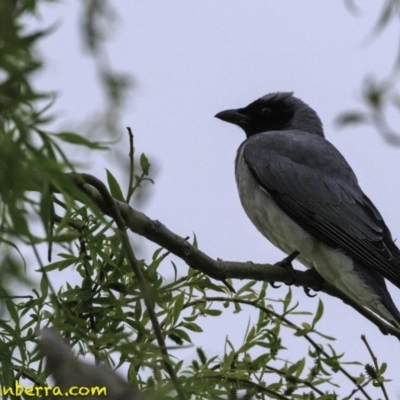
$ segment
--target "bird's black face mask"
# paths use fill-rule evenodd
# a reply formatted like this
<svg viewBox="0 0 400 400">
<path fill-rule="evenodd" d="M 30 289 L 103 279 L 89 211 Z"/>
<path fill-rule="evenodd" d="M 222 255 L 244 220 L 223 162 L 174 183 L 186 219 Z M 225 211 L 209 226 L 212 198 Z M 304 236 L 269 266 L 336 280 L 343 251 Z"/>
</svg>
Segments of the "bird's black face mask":
<svg viewBox="0 0 400 400">
<path fill-rule="evenodd" d="M 282 99 L 276 98 L 269 99 L 261 98 L 243 108 L 223 111 L 215 115 L 215 117 L 227 122 L 240 126 L 245 132 L 247 137 L 267 131 L 282 130 L 290 128 L 294 113 L 294 112 L 286 100 L 286 98 Z"/>
</svg>

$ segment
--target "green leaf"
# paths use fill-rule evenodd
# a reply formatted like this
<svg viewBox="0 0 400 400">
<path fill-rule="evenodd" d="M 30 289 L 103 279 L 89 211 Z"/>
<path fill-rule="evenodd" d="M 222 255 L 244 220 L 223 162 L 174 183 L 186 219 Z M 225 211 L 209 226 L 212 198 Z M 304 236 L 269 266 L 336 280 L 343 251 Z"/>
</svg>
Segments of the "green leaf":
<svg viewBox="0 0 400 400">
<path fill-rule="evenodd" d="M 71 259 L 68 259 L 56 262 L 43 267 L 44 271 L 49 272 L 55 270 L 60 270 L 60 271 L 76 263 L 78 259 L 74 258 L 69 258 Z"/>
<path fill-rule="evenodd" d="M 292 309 L 292 310 L 288 310 L 289 307 L 291 303 L 292 299 L 292 292 L 290 287 L 289 287 L 286 295 L 284 301 L 284 312 L 285 314 L 289 312 L 290 313 L 294 308 L 298 307 L 297 306 Z"/>
<path fill-rule="evenodd" d="M 307 335 L 309 332 L 310 334 L 310 329 L 298 329 L 294 334 L 294 336 L 299 336 L 299 337 Z"/>
<path fill-rule="evenodd" d="M 323 302 L 319 299 L 318 307 L 314 318 L 312 324 L 312 328 L 314 328 L 316 324 L 321 318 L 323 314 L 324 310 Z"/>
<path fill-rule="evenodd" d="M 106 169 L 108 185 L 112 196 L 116 199 L 120 201 L 125 202 L 125 200 L 122 191 L 118 182 L 108 169 Z"/>
<path fill-rule="evenodd" d="M 203 365 L 207 363 L 207 357 L 204 351 L 201 347 L 197 347 L 196 350 L 198 356 L 200 360 Z"/>
<path fill-rule="evenodd" d="M 378 371 L 377 372 L 378 375 L 380 375 L 384 374 L 385 370 L 386 372 L 387 367 L 387 363 L 383 362 Z"/>
<path fill-rule="evenodd" d="M 172 325 L 175 325 L 178 321 L 180 314 L 183 308 L 185 296 L 185 295 L 182 291 L 182 293 L 177 296 L 176 295 L 175 301 L 173 307 L 172 321 Z"/>
<path fill-rule="evenodd" d="M 213 316 L 217 316 L 221 315 L 222 311 L 218 310 L 209 309 L 205 309 L 204 312 L 205 314 Z"/>
<path fill-rule="evenodd" d="M 40 213 L 43 224 L 47 235 L 50 237 L 51 233 L 52 225 L 51 221 L 53 206 L 53 201 L 52 196 L 48 190 L 46 190 L 42 193 L 40 203 Z"/>
<path fill-rule="evenodd" d="M 182 324 L 182 327 L 190 330 L 196 332 L 203 332 L 202 328 L 198 325 L 194 323 L 188 323 L 186 322 Z"/>
<path fill-rule="evenodd" d="M 140 157 L 140 165 L 142 169 L 144 175 L 146 176 L 149 174 L 149 170 L 151 165 L 148 160 L 148 159 L 144 153 L 142 153 Z"/>
<path fill-rule="evenodd" d="M 294 375 L 299 378 L 301 374 L 304 369 L 305 365 L 305 359 L 303 358 L 297 362 L 289 367 L 287 370 L 287 375 L 291 376 Z"/>
<path fill-rule="evenodd" d="M 16 245 L 12 242 L 1 237 L 0 238 L 0 243 L 3 243 L 11 247 L 17 251 L 21 257 L 22 263 L 23 261 L 24 268 L 26 268 L 26 263 L 24 258 L 22 254 L 17 245 Z"/>
<path fill-rule="evenodd" d="M 376 111 L 380 111 L 382 107 L 385 97 L 385 89 L 383 86 L 381 87 L 375 82 L 369 82 L 368 87 L 364 94 L 365 99 L 371 108 Z"/>
<path fill-rule="evenodd" d="M 164 248 L 162 247 L 161 247 L 156 250 L 155 251 L 152 256 L 152 260 L 154 261 L 157 260 L 162 250 L 163 252 Z"/>
<path fill-rule="evenodd" d="M 180 370 L 183 364 L 184 360 L 182 360 L 178 362 L 177 363 L 174 367 L 175 371 L 175 373 L 178 373 Z"/>
<path fill-rule="evenodd" d="M 132 327 L 135 331 L 144 336 L 148 335 L 147 334 L 147 332 L 145 328 L 142 324 L 141 322 L 134 320 L 131 318 L 126 318 L 125 321 L 128 325 Z"/>
<path fill-rule="evenodd" d="M 236 357 L 236 353 L 234 349 L 232 349 L 229 354 L 225 354 L 224 357 L 222 366 L 224 371 L 226 371 L 230 370 L 233 362 Z M 230 347 L 233 347 L 231 344 Z M 227 341 L 228 343 L 228 340 Z"/>
<path fill-rule="evenodd" d="M 8 311 L 12 319 L 15 323 L 18 326 L 20 322 L 20 319 L 16 308 L 15 305 L 11 299 L 7 298 L 6 299 L 6 303 Z"/>
<path fill-rule="evenodd" d="M 337 340 L 336 338 L 325 334 L 320 333 L 322 332 L 317 332 L 317 330 L 315 333 L 324 338 L 328 340 L 334 341 Z"/>
<path fill-rule="evenodd" d="M 241 306 L 240 304 L 235 302 L 234 305 L 234 309 L 235 309 L 234 313 L 236 314 L 241 312 L 242 310 Z M 229 302 L 226 303 L 226 309 L 229 305 Z M 224 305 L 225 307 L 225 304 Z"/>
<path fill-rule="evenodd" d="M 384 28 L 388 26 L 390 21 L 393 17 L 397 15 L 396 7 L 396 3 L 389 1 L 390 2 L 385 2 L 384 7 L 383 5 L 381 13 L 379 16 L 372 30 L 371 34 L 375 35 L 376 36 L 380 34 L 383 30 Z"/>
<path fill-rule="evenodd" d="M 78 134 L 71 132 L 63 132 L 59 133 L 53 134 L 63 141 L 68 143 L 87 147 L 93 149 L 105 150 L 109 148 L 103 144 L 99 142 L 96 142 L 90 141 L 82 136 Z"/>
<path fill-rule="evenodd" d="M 45 274 L 43 274 L 40 282 L 41 294 L 41 299 L 45 300 L 47 298 L 49 285 Z"/>
<path fill-rule="evenodd" d="M 339 371 L 340 367 L 340 363 L 338 359 L 339 358 L 326 358 L 321 361 L 330 367 L 331 367 L 334 372 L 335 372 Z"/>
<path fill-rule="evenodd" d="M 198 249 L 196 248 L 198 248 L 198 243 L 197 238 L 195 233 L 193 233 L 193 244 L 192 244 L 194 248 Z"/>
<path fill-rule="evenodd" d="M 183 330 L 175 328 L 171 331 L 170 335 L 175 335 L 184 340 L 190 343 L 192 343 L 190 338 L 188 334 L 188 333 Z"/>
<path fill-rule="evenodd" d="M 141 318 L 142 314 L 142 305 L 140 300 L 137 300 L 135 303 L 135 314 L 134 314 L 136 319 L 139 320 Z"/>
<path fill-rule="evenodd" d="M 341 128 L 348 125 L 354 125 L 364 123 L 368 122 L 367 121 L 367 115 L 361 112 L 353 111 L 349 112 L 343 113 L 335 120 L 336 125 Z"/>
<path fill-rule="evenodd" d="M 239 297 L 239 295 L 246 292 L 250 292 L 253 293 L 254 291 L 250 289 L 258 282 L 254 280 L 253 280 L 251 281 L 250 281 L 240 288 L 235 295 L 235 297 Z"/>
<path fill-rule="evenodd" d="M 21 212 L 21 211 L 14 207 L 10 207 L 9 210 L 10 215 L 14 229 L 19 233 L 17 234 L 29 236 L 32 234 L 29 231 L 29 230 L 25 216 L 25 213 Z"/>
</svg>

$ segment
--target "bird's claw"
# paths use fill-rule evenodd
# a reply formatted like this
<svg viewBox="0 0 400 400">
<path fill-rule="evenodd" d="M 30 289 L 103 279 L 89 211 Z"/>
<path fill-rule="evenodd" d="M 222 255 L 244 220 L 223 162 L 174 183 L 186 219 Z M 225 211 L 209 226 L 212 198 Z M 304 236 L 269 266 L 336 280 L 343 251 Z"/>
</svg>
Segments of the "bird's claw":
<svg viewBox="0 0 400 400">
<path fill-rule="evenodd" d="M 316 267 L 312 267 L 310 270 L 310 274 L 311 273 L 317 278 L 319 285 L 320 286 L 316 289 L 313 290 L 317 292 L 323 289 L 325 282 L 324 278 L 321 276 L 315 268 Z"/>
<path fill-rule="evenodd" d="M 322 290 L 324 283 L 325 282 L 321 275 L 320 275 L 314 267 L 313 266 L 310 270 L 309 268 L 309 273 L 313 274 L 318 280 L 319 282 L 319 286 L 317 289 L 313 289 L 306 287 L 303 288 L 306 295 L 311 298 L 316 297 L 317 294 L 312 295 L 311 296 L 310 291 L 313 290 L 316 292 Z"/>
<path fill-rule="evenodd" d="M 293 260 L 300 254 L 300 252 L 296 250 L 293 252 L 281 261 L 280 261 L 274 264 L 277 266 L 285 267 L 285 268 L 293 270 L 292 264 Z"/>
<path fill-rule="evenodd" d="M 276 289 L 281 287 L 281 285 L 277 285 L 274 281 L 271 281 L 270 284 L 270 286 Z"/>
<path fill-rule="evenodd" d="M 308 297 L 312 298 L 316 297 L 317 293 L 313 294 L 310 293 L 312 289 L 307 287 L 305 287 L 303 288 L 305 293 Z"/>
<path fill-rule="evenodd" d="M 293 285 L 295 281 L 294 276 L 294 270 L 292 264 L 293 260 L 301 253 L 299 251 L 295 250 L 295 251 L 281 261 L 278 262 L 273 265 L 284 267 L 288 272 L 291 276 L 291 280 L 287 283 L 286 283 L 288 286 Z M 275 288 L 276 286 L 271 285 Z"/>
</svg>

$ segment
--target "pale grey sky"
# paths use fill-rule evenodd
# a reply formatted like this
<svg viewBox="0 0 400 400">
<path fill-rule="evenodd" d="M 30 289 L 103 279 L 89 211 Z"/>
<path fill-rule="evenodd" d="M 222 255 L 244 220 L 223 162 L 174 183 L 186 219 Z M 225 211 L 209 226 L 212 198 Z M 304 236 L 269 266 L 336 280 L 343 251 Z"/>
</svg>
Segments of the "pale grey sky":
<svg viewBox="0 0 400 400">
<path fill-rule="evenodd" d="M 283 254 L 262 237 L 249 221 L 240 205 L 234 179 L 233 162 L 237 148 L 244 139 L 242 131 L 212 117 L 221 110 L 244 106 L 264 94 L 275 91 L 292 91 L 317 111 L 324 123 L 326 136 L 342 153 L 356 172 L 362 188 L 380 210 L 395 238 L 400 236 L 400 193 L 397 189 L 400 150 L 389 146 L 368 127 L 338 131 L 332 122 L 340 111 L 359 106 L 361 82 L 366 74 L 382 78 L 390 71 L 397 49 L 398 28 L 393 26 L 367 47 L 364 42 L 378 15 L 380 3 L 363 5 L 359 17 L 351 15 L 342 2 L 254 0 L 250 2 L 239 0 L 205 0 L 198 2 L 171 0 L 167 2 L 148 1 L 112 2 L 119 14 L 114 37 L 107 47 L 113 68 L 131 73 L 136 83 L 122 118 L 122 126 L 131 126 L 134 132 L 137 150 L 145 153 L 157 166 L 156 185 L 151 189 L 152 197 L 142 209 L 152 218 L 157 218 L 182 237 L 196 232 L 200 248 L 211 256 L 233 261 L 274 262 L 283 259 Z M 54 108 L 62 117 L 56 126 L 69 129 L 101 107 L 102 96 L 95 78 L 93 61 L 83 54 L 77 27 L 79 12 L 78 1 L 47 7 L 41 23 L 62 22 L 58 31 L 45 40 L 41 50 L 47 59 L 46 70 L 36 81 L 46 90 L 56 90 L 60 96 Z M 321 294 L 314 299 L 308 299 L 300 288 L 293 288 L 293 296 L 302 303 L 302 309 L 316 310 L 319 296 L 325 303 L 325 315 L 319 326 L 321 331 L 338 338 L 335 348 L 345 354 L 345 360 L 371 361 L 359 336 L 364 333 L 381 361 L 388 361 L 388 378 L 398 379 L 400 345 L 396 339 L 383 336 L 376 327 L 340 301 Z M 224 319 L 204 320 L 204 333 L 196 336 L 196 345 L 202 345 L 208 354 L 219 353 L 227 335 L 236 343 L 240 343 L 248 321 L 246 316 L 227 313 Z M 87 171 L 105 180 L 105 166 L 121 179 L 126 179 L 115 157 L 105 155 L 92 157 L 86 167 Z M 299 338 L 287 337 L 288 359 L 305 346 Z M 399 380 L 388 383 L 387 389 L 392 398 L 400 398 Z M 122 141 L 114 146 L 127 157 L 127 139 L 122 131 Z M 400 307 L 400 290 L 390 286 L 395 303 Z M 268 294 L 277 298 L 287 292 L 284 287 Z M 343 395 L 350 392 L 351 385 L 343 379 L 343 386 L 349 390 L 338 391 Z M 147 245 L 144 253 L 149 255 L 154 247 Z M 76 153 L 76 160 L 84 154 Z"/>
</svg>

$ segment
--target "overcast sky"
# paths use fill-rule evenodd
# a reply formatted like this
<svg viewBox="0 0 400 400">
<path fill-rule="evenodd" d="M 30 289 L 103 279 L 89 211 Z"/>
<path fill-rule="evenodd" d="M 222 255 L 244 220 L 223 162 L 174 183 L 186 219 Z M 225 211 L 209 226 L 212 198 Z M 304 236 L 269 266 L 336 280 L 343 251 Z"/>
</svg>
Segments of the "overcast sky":
<svg viewBox="0 0 400 400">
<path fill-rule="evenodd" d="M 122 126 L 131 126 L 134 132 L 137 152 L 145 152 L 157 168 L 156 182 L 149 200 L 142 208 L 149 217 L 158 219 L 182 237 L 196 232 L 200 248 L 210 256 L 232 261 L 275 262 L 283 258 L 283 254 L 258 233 L 241 208 L 235 184 L 233 163 L 237 148 L 244 139 L 244 133 L 238 128 L 212 117 L 223 109 L 242 107 L 261 96 L 274 91 L 292 91 L 316 110 L 324 123 L 326 136 L 342 153 L 356 172 L 362 188 L 381 212 L 394 237 L 400 237 L 400 193 L 398 186 L 400 150 L 389 146 L 370 128 L 338 130 L 332 122 L 340 111 L 360 107 L 361 83 L 366 75 L 383 77 L 390 71 L 396 54 L 398 29 L 394 26 L 367 46 L 365 41 L 378 15 L 379 3 L 364 5 L 358 18 L 351 14 L 341 1 L 323 2 L 319 0 L 298 1 L 240 0 L 205 0 L 198 2 L 170 0 L 166 2 L 149 0 L 145 1 L 113 1 L 119 14 L 112 40 L 107 47 L 111 63 L 116 70 L 129 72 L 134 77 L 135 85 L 122 118 Z M 42 15 L 41 24 L 61 23 L 57 32 L 44 41 L 41 49 L 46 61 L 46 69 L 37 79 L 37 85 L 46 90 L 56 90 L 59 96 L 54 109 L 60 116 L 55 128 L 70 130 L 102 106 L 102 95 L 95 76 L 93 61 L 84 54 L 78 33 L 79 1 L 46 7 Z M 345 359 L 372 363 L 359 335 L 365 334 L 380 360 L 389 362 L 387 377 L 397 380 L 388 384 L 387 389 L 392 398 L 400 398 L 400 384 L 398 380 L 400 343 L 394 338 L 383 336 L 375 326 L 340 301 L 321 294 L 315 299 L 306 298 L 301 288 L 293 288 L 294 297 L 302 303 L 302 309 L 316 310 L 319 296 L 325 303 L 325 315 L 319 326 L 321 331 L 338 338 L 335 346 L 338 352 L 345 352 Z M 204 320 L 204 334 L 196 336 L 196 345 L 202 345 L 208 354 L 220 353 L 227 335 L 236 345 L 241 342 L 249 317 L 228 312 L 222 320 Z M 127 140 L 123 131 L 113 152 L 89 157 L 83 152 L 74 153 L 75 159 L 86 164 L 81 168 L 105 180 L 104 168 L 109 168 L 120 180 L 126 180 L 128 172 L 121 170 L 118 157 L 127 155 Z M 302 345 L 301 339 L 289 337 L 286 345 L 290 347 L 286 355 L 290 359 Z M 395 303 L 400 307 L 400 290 L 390 285 Z M 284 296 L 287 288 L 267 293 L 277 298 Z M 146 245 L 141 256 L 148 256 L 156 246 Z M 352 386 L 343 379 L 345 390 L 338 393 L 348 394 Z"/>
</svg>

